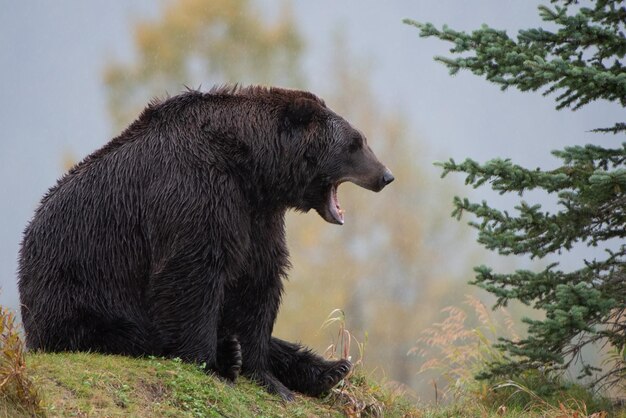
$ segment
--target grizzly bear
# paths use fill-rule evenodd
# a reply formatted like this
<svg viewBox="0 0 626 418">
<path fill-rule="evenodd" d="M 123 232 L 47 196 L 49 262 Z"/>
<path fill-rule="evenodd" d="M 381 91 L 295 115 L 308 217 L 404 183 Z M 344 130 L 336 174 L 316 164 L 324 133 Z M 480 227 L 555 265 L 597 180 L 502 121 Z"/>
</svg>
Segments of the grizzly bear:
<svg viewBox="0 0 626 418">
<path fill-rule="evenodd" d="M 341 225 L 345 219 L 336 194 L 339 184 L 348 181 L 376 192 L 395 179 L 389 170 L 376 159 L 363 134 L 328 108 L 322 100 L 308 92 L 275 88 L 226 86 L 206 92 L 190 91 L 169 99 L 152 102 L 123 133 L 73 167 L 45 195 L 25 231 L 19 255 L 19 291 L 27 348 L 48 351 L 89 351 L 137 356 L 152 355 L 171 357 L 206 365 L 206 369 L 234 382 L 241 372 L 288 401 L 295 391 L 316 397 L 334 386 L 349 373 L 351 366 L 348 360 L 327 361 L 306 348 L 271 337 L 289 264 L 284 221 L 288 208 L 304 212 L 314 209 L 328 222 Z"/>
</svg>

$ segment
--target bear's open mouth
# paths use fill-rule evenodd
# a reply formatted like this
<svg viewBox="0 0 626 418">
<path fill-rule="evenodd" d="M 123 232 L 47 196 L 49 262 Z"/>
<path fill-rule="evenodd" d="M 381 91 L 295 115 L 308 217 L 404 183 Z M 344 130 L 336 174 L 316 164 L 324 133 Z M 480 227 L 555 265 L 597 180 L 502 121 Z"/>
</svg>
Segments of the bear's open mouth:
<svg viewBox="0 0 626 418">
<path fill-rule="evenodd" d="M 341 182 L 334 183 L 336 184 L 331 184 L 325 194 L 325 204 L 322 210 L 318 210 L 321 216 L 328 222 L 336 224 L 343 225 L 344 223 L 344 212 L 340 205 L 337 195 L 337 190 Z"/>
</svg>

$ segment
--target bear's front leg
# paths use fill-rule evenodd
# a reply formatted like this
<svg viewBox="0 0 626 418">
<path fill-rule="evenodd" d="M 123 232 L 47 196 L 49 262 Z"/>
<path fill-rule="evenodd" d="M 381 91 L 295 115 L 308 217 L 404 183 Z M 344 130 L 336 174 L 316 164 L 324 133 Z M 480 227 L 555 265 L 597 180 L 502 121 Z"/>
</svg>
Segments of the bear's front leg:
<svg viewBox="0 0 626 418">
<path fill-rule="evenodd" d="M 239 323 L 240 326 L 236 328 L 236 331 L 232 328 L 233 324 L 228 329 L 228 333 L 238 332 L 241 352 L 240 370 L 243 375 L 249 378 L 265 388 L 268 392 L 279 396 L 286 401 L 290 401 L 294 399 L 293 393 L 275 376 L 271 367 L 270 336 L 265 337 L 262 327 L 246 326 L 246 324 Z M 249 315 L 255 316 L 249 310 L 240 305 L 236 310 L 239 317 L 245 317 Z M 218 369 L 220 362 L 220 349 L 218 346 Z M 232 315 L 234 312 L 230 310 L 226 315 Z M 259 306 L 251 303 L 248 307 Z M 222 371 L 217 372 L 223 376 Z"/>
<path fill-rule="evenodd" d="M 220 325 L 219 335 L 237 335 L 241 346 L 242 362 L 241 373 L 265 388 L 268 392 L 280 396 L 283 400 L 290 401 L 294 398 L 293 394 L 274 374 L 271 367 L 271 335 L 280 299 L 281 285 L 279 278 L 274 276 L 265 280 L 257 278 L 245 277 L 239 280 L 235 287 L 227 289 Z"/>
<path fill-rule="evenodd" d="M 236 285 L 227 290 L 219 330 L 220 335 L 237 335 L 240 343 L 242 360 L 241 373 L 259 384 L 272 394 L 276 394 L 286 401 L 293 400 L 294 394 L 273 374 L 270 364 L 270 356 L 271 334 L 279 303 L 281 285 L 278 278 L 274 278 L 263 280 L 256 278 L 245 277 L 240 279 Z"/>
<path fill-rule="evenodd" d="M 270 350 L 270 363 L 273 374 L 290 389 L 307 395 L 316 397 L 330 390 L 349 374 L 353 365 L 347 360 L 328 361 L 305 347 L 284 341 L 277 338 L 272 338 Z"/>
<path fill-rule="evenodd" d="M 156 303 L 151 315 L 164 342 L 162 355 L 180 358 L 185 361 L 198 364 L 204 363 L 206 372 L 214 373 L 230 382 L 235 382 L 241 371 L 242 365 L 242 350 L 237 334 L 220 334 L 218 339 L 218 322 L 223 301 L 223 274 L 212 275 L 204 274 L 209 268 L 187 268 L 194 264 L 181 258 L 173 258 L 156 274 L 151 278 L 153 296 Z M 202 267 L 202 261 L 199 257 L 193 261 Z M 197 295 L 205 295 L 198 299 Z M 185 301 L 184 306 L 180 301 Z"/>
<path fill-rule="evenodd" d="M 192 246 L 188 241 L 182 241 L 179 245 L 179 252 L 174 252 L 166 259 L 158 259 L 151 277 L 147 293 L 149 302 L 148 313 L 162 343 L 161 355 L 179 358 L 186 362 L 198 364 L 205 363 L 207 368 L 219 372 L 218 363 L 218 323 L 224 296 L 224 274 L 211 267 L 210 249 Z M 230 363 L 236 362 L 234 358 Z"/>
<path fill-rule="evenodd" d="M 258 328 L 250 328 L 241 323 L 236 332 L 241 334 L 240 340 L 230 340 L 230 350 L 225 348 L 228 344 L 218 344 L 217 367 L 217 373 L 221 376 L 232 381 L 241 373 L 265 388 L 268 392 L 279 396 L 286 401 L 290 401 L 294 399 L 293 393 L 274 374 L 270 364 L 270 356 L 269 341 Z M 222 328 L 221 332 L 231 333 L 235 331 L 230 326 L 228 329 Z M 244 313 L 241 307 L 237 310 L 239 315 L 249 315 L 250 312 Z M 240 351 L 233 355 L 238 347 Z M 232 362 L 233 358 L 239 361 Z"/>
</svg>

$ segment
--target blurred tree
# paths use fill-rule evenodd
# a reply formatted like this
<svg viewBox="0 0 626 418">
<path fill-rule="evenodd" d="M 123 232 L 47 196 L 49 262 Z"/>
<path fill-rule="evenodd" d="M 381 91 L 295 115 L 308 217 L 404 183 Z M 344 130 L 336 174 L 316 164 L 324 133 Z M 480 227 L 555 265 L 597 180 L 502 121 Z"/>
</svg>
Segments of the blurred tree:
<svg viewBox="0 0 626 418">
<path fill-rule="evenodd" d="M 150 99 L 166 91 L 175 94 L 183 90 L 184 86 L 197 87 L 203 83 L 211 85 L 216 83 L 273 84 L 297 86 L 302 84 L 302 80 L 299 60 L 303 46 L 302 38 L 296 29 L 291 11 L 285 2 L 275 22 L 268 23 L 249 0 L 179 0 L 166 3 L 161 17 L 157 20 L 138 22 L 133 30 L 137 59 L 130 63 L 113 62 L 106 66 L 104 76 L 108 97 L 108 106 L 116 128 L 120 129 L 129 124 Z"/>
<path fill-rule="evenodd" d="M 515 299 L 546 312 L 545 320 L 528 320 L 528 336 L 518 341 L 503 340 L 499 346 L 508 353 L 506 361 L 494 363 L 484 376 L 513 375 L 530 368 L 561 370 L 580 357 L 581 348 L 591 344 L 608 343 L 616 349 L 611 357 L 612 367 L 605 373 L 598 373 L 596 382 L 604 384 L 623 383 L 626 375 L 626 247 L 622 242 L 626 236 L 624 207 L 626 202 L 626 144 L 614 149 L 591 145 L 569 147 L 552 153 L 563 161 L 562 167 L 549 171 L 524 169 L 508 160 L 496 159 L 481 165 L 469 159 L 460 164 L 451 161 L 441 164 L 444 176 L 450 172 L 465 172 L 467 184 L 478 187 L 488 181 L 497 192 L 522 194 L 528 190 L 536 189 L 558 194 L 560 209 L 556 214 L 542 211 L 540 206 L 521 202 L 515 215 L 456 197 L 454 215 L 460 218 L 464 212 L 474 213 L 480 221 L 469 223 L 479 231 L 478 241 L 488 249 L 504 254 L 526 254 L 539 259 L 569 250 L 577 243 L 604 247 L 607 255 L 604 259 L 586 260 L 579 270 L 568 272 L 558 270 L 556 262 L 538 273 L 520 270 L 510 274 L 496 274 L 488 267 L 478 266 L 474 283 L 497 296 L 497 307 Z M 539 15 L 556 30 L 535 29 L 521 30 L 515 40 L 504 32 L 485 26 L 469 34 L 409 20 L 405 21 L 419 28 L 421 37 L 435 37 L 453 43 L 452 53 L 464 55 L 459 58 L 436 58 L 450 69 L 451 75 L 466 68 L 505 89 L 512 86 L 524 91 L 535 91 L 545 87 L 544 95 L 557 92 L 557 109 L 569 107 L 576 109 L 600 98 L 626 106 L 626 72 L 621 62 L 626 52 L 625 22 L 626 14 L 622 1 L 602 0 L 583 2 L 585 7 L 572 0 L 553 0 L 554 7 L 539 6 Z M 626 123 L 616 123 L 613 127 L 596 129 L 600 132 L 624 133 Z M 583 363 L 583 375 L 591 375 L 600 369 Z"/>
</svg>

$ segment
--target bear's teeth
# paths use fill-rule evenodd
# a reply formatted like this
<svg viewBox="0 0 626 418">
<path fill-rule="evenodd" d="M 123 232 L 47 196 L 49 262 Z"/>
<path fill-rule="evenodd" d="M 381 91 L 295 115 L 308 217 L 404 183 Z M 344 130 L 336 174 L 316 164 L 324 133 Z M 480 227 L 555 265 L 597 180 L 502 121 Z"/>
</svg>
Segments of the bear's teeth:
<svg viewBox="0 0 626 418">
<path fill-rule="evenodd" d="M 342 224 L 344 223 L 344 211 L 341 209 L 337 195 L 337 185 L 333 185 L 331 188 L 331 200 L 329 205 L 332 216 L 337 223 Z"/>
</svg>

